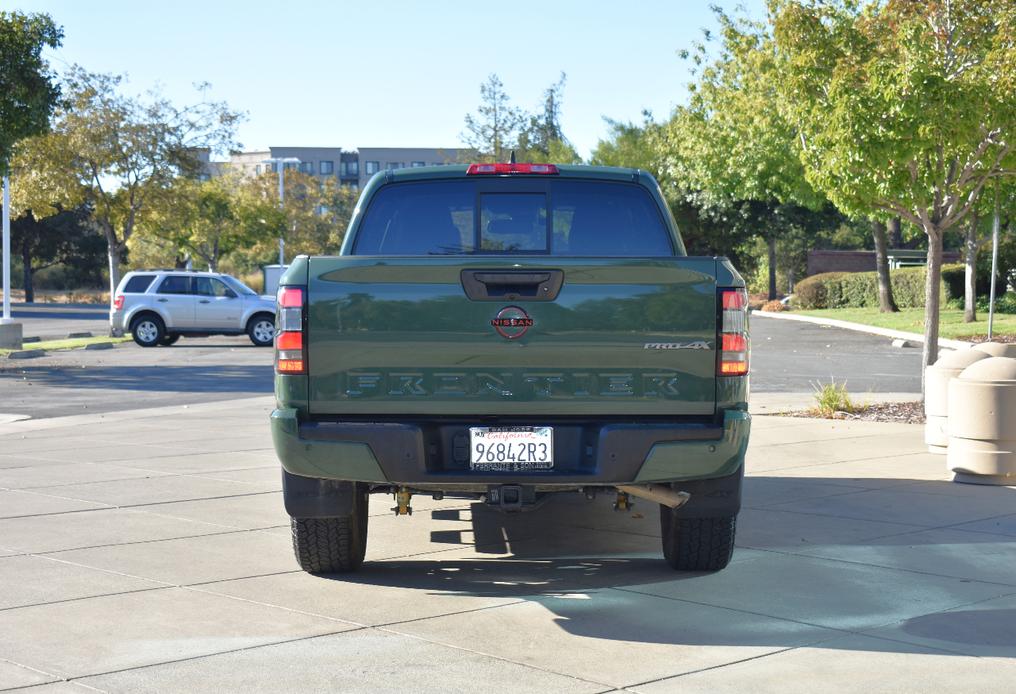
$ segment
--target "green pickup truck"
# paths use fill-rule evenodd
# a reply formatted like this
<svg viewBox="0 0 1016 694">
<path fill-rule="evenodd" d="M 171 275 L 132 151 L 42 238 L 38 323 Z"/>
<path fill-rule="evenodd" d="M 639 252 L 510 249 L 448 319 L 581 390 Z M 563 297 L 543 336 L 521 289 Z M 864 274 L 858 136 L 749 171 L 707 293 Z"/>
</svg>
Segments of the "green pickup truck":
<svg viewBox="0 0 1016 694">
<path fill-rule="evenodd" d="M 309 573 L 351 572 L 364 561 L 370 493 L 393 494 L 396 514 L 409 515 L 412 495 L 470 498 L 507 512 L 529 511 L 555 494 L 609 495 L 623 511 L 635 496 L 660 504 L 663 553 L 668 564 L 678 570 L 709 571 L 725 568 L 732 555 L 749 429 L 747 304 L 743 280 L 724 257 L 687 257 L 679 232 L 655 180 L 643 170 L 513 163 L 413 168 L 378 173 L 363 190 L 339 256 L 297 257 L 279 283 L 275 356 L 277 407 L 271 415 L 272 440 L 283 467 L 284 498 L 298 564 Z"/>
</svg>

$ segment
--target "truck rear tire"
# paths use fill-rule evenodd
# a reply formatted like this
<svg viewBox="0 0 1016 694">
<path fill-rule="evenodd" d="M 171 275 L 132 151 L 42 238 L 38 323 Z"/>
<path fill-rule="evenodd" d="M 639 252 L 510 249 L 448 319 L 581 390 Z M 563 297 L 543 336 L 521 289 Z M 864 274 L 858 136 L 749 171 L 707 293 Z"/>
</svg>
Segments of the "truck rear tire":
<svg viewBox="0 0 1016 694">
<path fill-rule="evenodd" d="M 350 515 L 345 516 L 316 518 L 291 518 L 293 548 L 298 563 L 303 570 L 313 574 L 342 573 L 355 571 L 362 563 L 365 555 L 368 520 L 368 492 L 365 485 L 357 484 Z"/>
<path fill-rule="evenodd" d="M 726 567 L 732 558 L 736 528 L 736 515 L 705 518 L 682 518 L 677 516 L 674 510 L 665 506 L 661 506 L 661 522 L 663 553 L 666 561 L 674 570 L 689 571 L 717 571 Z"/>
</svg>

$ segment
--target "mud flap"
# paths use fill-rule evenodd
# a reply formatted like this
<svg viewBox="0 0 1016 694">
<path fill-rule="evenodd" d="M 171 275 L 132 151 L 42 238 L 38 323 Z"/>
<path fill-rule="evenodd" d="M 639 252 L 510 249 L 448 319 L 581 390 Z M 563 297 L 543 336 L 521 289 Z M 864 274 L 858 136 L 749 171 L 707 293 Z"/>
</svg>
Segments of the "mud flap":
<svg viewBox="0 0 1016 694">
<path fill-rule="evenodd" d="M 283 469 L 283 492 L 286 511 L 292 518 L 323 518 L 348 516 L 352 513 L 355 495 L 358 483 L 352 482 L 311 478 L 294 475 Z"/>
<path fill-rule="evenodd" d="M 740 509 L 744 472 L 743 463 L 735 473 L 724 477 L 671 483 L 674 490 L 689 492 L 690 498 L 687 503 L 672 511 L 675 518 L 713 518 L 737 515 Z"/>
</svg>

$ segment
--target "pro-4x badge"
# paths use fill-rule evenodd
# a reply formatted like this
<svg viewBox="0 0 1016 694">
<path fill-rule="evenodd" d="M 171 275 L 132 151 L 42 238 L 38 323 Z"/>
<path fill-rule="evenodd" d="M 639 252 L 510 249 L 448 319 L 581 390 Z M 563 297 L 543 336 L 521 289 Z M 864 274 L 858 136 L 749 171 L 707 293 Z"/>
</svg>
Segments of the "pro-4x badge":
<svg viewBox="0 0 1016 694">
<path fill-rule="evenodd" d="M 649 350 L 681 350 L 685 349 L 700 350 L 710 350 L 712 346 L 706 341 L 700 340 L 689 342 L 666 342 L 644 343 L 644 349 Z"/>
<path fill-rule="evenodd" d="M 517 306 L 508 306 L 501 309 L 493 319 L 491 319 L 491 324 L 497 332 L 503 337 L 510 340 L 521 338 L 534 323 L 533 319 L 521 308 Z"/>
</svg>

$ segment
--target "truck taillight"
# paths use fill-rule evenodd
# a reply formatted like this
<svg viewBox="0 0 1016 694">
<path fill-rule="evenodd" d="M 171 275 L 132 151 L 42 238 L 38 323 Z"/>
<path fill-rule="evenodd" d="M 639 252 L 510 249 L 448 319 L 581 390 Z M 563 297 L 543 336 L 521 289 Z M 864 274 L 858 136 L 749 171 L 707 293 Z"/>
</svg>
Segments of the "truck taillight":
<svg viewBox="0 0 1016 694">
<path fill-rule="evenodd" d="M 305 289 L 298 287 L 280 287 L 277 297 L 277 316 L 278 328 L 275 341 L 276 372 L 280 374 L 299 375 L 307 373 L 306 346 L 304 340 Z"/>
<path fill-rule="evenodd" d="M 724 289 L 720 291 L 721 313 L 719 356 L 717 363 L 717 373 L 721 376 L 743 376 L 748 374 L 749 366 L 749 341 L 747 329 L 747 295 L 745 289 Z"/>
<path fill-rule="evenodd" d="M 121 310 L 123 307 L 125 298 L 122 294 L 115 297 L 113 306 L 115 310 Z"/>
</svg>

